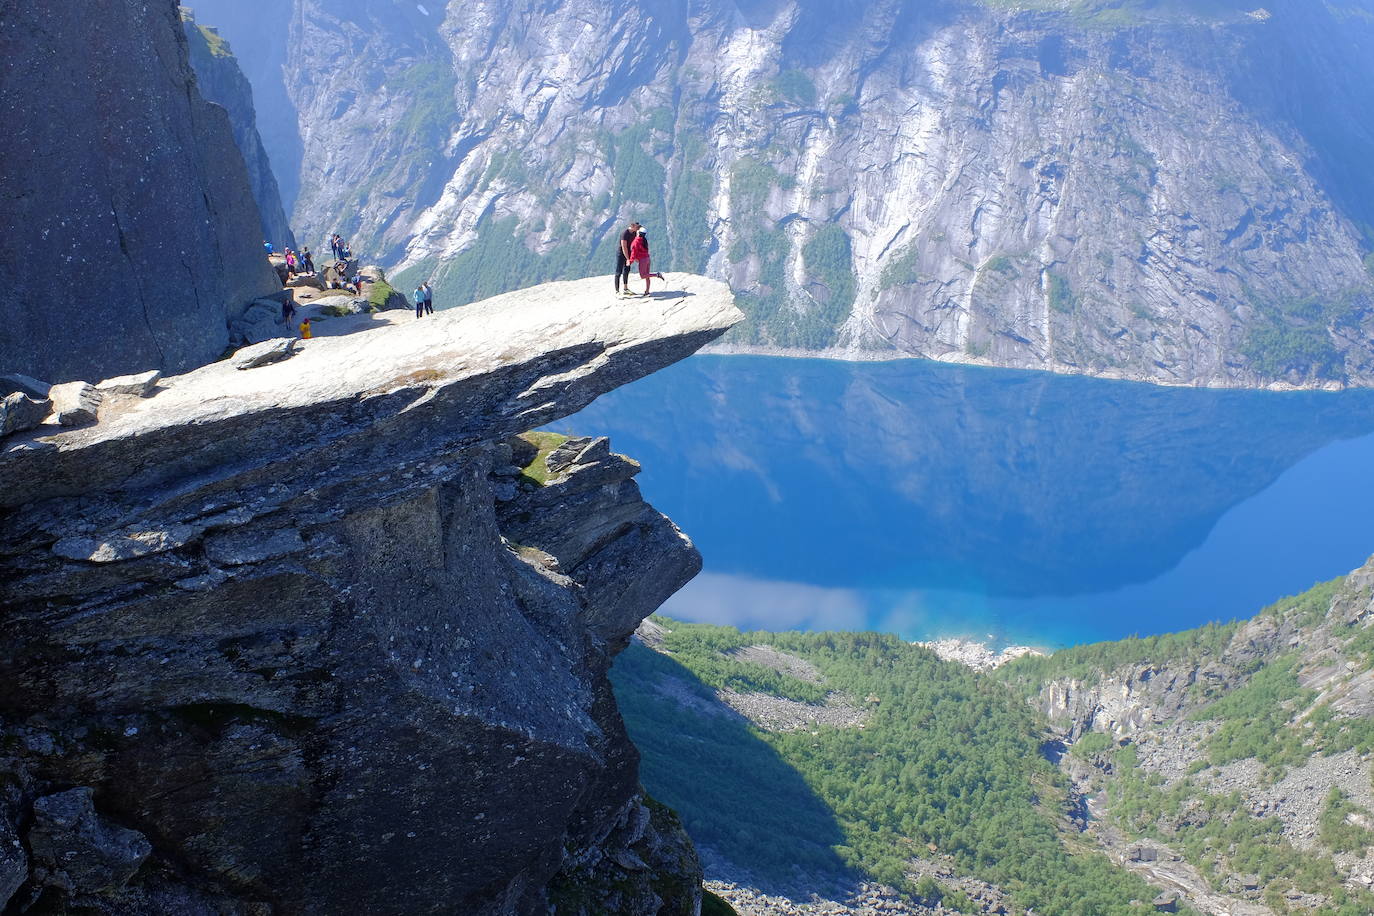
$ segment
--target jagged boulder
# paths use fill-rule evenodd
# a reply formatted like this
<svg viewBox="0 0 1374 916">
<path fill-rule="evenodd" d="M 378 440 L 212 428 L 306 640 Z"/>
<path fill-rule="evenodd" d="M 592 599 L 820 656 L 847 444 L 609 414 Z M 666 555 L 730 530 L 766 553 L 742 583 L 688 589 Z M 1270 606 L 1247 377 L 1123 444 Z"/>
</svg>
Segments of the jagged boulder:
<svg viewBox="0 0 1374 916">
<path fill-rule="evenodd" d="M 161 372 L 156 370 L 150 370 L 145 372 L 102 380 L 95 386 L 98 391 L 107 395 L 131 395 L 139 397 L 147 397 L 152 393 L 162 376 Z"/>
<path fill-rule="evenodd" d="M 587 848 L 567 850 L 562 867 L 550 886 L 549 897 L 557 913 L 569 916 L 605 916 L 609 914 L 658 914 L 662 916 L 698 916 L 703 897 L 701 867 L 691 841 L 675 813 L 645 795 L 631 799 L 606 835 Z"/>
<path fill-rule="evenodd" d="M 33 825 L 26 836 L 34 862 L 34 876 L 37 881 L 70 894 L 91 894 L 118 888 L 128 882 L 151 852 L 152 846 L 141 833 L 113 824 L 95 811 L 92 788 L 80 787 L 38 799 L 33 805 Z"/>
<path fill-rule="evenodd" d="M 50 412 L 52 403 L 48 398 L 40 400 L 19 392 L 15 392 L 4 396 L 0 401 L 0 438 L 14 432 L 30 430 L 40 425 Z"/>
<path fill-rule="evenodd" d="M 298 338 L 275 338 L 244 348 L 237 352 L 230 361 L 234 368 L 240 370 L 254 369 L 278 363 L 294 355 L 299 345 Z"/>
<path fill-rule="evenodd" d="M 103 394 L 93 386 L 85 382 L 75 381 L 52 386 L 49 392 L 52 404 L 52 412 L 57 422 L 63 426 L 75 426 L 94 423 L 98 420 L 100 408 L 104 398 Z"/>
<path fill-rule="evenodd" d="M 230 340 L 233 345 L 254 344 L 280 337 L 290 331 L 283 317 L 283 303 L 276 298 L 260 298 L 252 302 L 240 317 L 236 318 L 230 325 Z"/>
</svg>

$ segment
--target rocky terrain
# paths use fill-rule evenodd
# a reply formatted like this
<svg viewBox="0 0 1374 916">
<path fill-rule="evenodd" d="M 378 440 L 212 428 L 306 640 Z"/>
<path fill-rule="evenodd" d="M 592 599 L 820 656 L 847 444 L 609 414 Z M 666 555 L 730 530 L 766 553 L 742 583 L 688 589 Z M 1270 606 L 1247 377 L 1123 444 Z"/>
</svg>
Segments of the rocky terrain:
<svg viewBox="0 0 1374 916">
<path fill-rule="evenodd" d="M 1165 384 L 1339 386 L 1374 382 L 1371 260 L 1374 183 L 1364 165 L 1374 153 L 1369 47 L 1374 34 L 1371 0 L 1319 4 L 1110 0 L 862 0 L 677 0 L 508 4 L 476 10 L 459 3 L 379 5 L 373 0 L 280 0 L 275 31 L 265 34 L 228 0 L 199 0 L 200 20 L 261 41 L 262 59 L 283 61 L 252 78 L 295 110 L 297 131 L 268 152 L 300 188 L 293 217 L 312 239 L 342 230 L 388 265 L 435 277 L 442 301 L 458 303 L 547 278 L 607 272 L 621 223 L 634 216 L 648 225 L 657 262 L 728 280 L 750 319 L 727 338 L 726 348 L 826 353 L 847 358 L 912 356 L 1142 379 Z"/>
<path fill-rule="evenodd" d="M 0 108 L 11 134 L 0 155 L 0 270 L 6 278 L 5 332 L 0 335 L 0 372 L 18 372 L 56 382 L 146 370 L 185 371 L 220 355 L 229 342 L 227 323 L 255 299 L 280 290 L 263 256 L 257 206 L 224 109 L 206 102 L 198 90 L 175 0 L 120 0 L 90 8 L 75 4 L 7 4 L 0 28 L 6 64 L 0 75 Z"/>
<path fill-rule="evenodd" d="M 993 670 L 1026 655 L 1044 655 L 1044 651 L 1028 646 L 1005 646 L 994 650 L 985 643 L 964 639 L 951 638 L 919 643 L 935 652 L 940 658 L 961 663 L 980 671 Z"/>
<path fill-rule="evenodd" d="M 259 210 L 263 239 L 272 242 L 277 249 L 296 245 L 282 202 L 276 178 L 259 134 L 252 88 L 227 42 L 214 30 L 196 22 L 192 10 L 182 6 L 181 15 L 190 53 L 190 62 L 196 73 L 198 87 L 206 99 L 225 108 L 229 116 L 235 140 L 247 167 L 251 189 Z"/>
<path fill-rule="evenodd" d="M 605 672 L 640 620 L 700 568 L 691 542 L 638 496 L 635 463 L 612 453 L 603 438 L 550 442 L 518 434 L 575 411 L 600 394 L 690 354 L 740 320 L 727 288 L 711 280 L 677 276 L 678 294 L 611 309 L 601 300 L 599 282 L 556 284 L 455 312 L 317 340 L 270 340 L 188 374 L 110 386 L 67 426 L 50 418 L 0 444 L 0 836 L 0 899 L 21 910 L 63 913 L 483 913 L 696 914 L 701 897 L 698 859 L 672 813 L 644 797 Z"/>
<path fill-rule="evenodd" d="M 1085 806 L 1087 836 L 1112 852 L 1122 864 L 1179 893 L 1205 913 L 1355 912 L 1374 903 L 1374 897 L 1352 897 L 1354 909 L 1339 911 L 1336 896 L 1374 888 L 1373 832 L 1374 784 L 1371 780 L 1371 685 L 1373 681 L 1374 564 L 1374 559 L 1339 583 L 1278 604 L 1247 622 L 1159 639 L 1130 641 L 1007 666 L 1001 674 L 1024 688 L 1035 688 L 1031 700 L 1072 748 L 1059 760 Z M 1274 861 L 1311 859 L 1335 877 L 1324 884 L 1247 855 L 1236 845 L 1263 836 Z M 1230 852 L 1204 840 L 1220 824 L 1230 825 Z"/>
</svg>

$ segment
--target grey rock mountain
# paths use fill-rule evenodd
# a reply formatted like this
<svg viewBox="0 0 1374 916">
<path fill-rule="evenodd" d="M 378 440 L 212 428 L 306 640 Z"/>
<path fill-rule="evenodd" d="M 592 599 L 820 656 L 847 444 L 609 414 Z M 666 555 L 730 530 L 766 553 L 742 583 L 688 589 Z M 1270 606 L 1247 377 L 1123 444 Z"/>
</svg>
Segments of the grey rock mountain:
<svg viewBox="0 0 1374 916">
<path fill-rule="evenodd" d="M 1341 892 L 1366 895 L 1350 903 L 1353 912 L 1368 912 L 1374 868 L 1364 854 L 1374 801 L 1369 752 L 1374 664 L 1368 650 L 1374 618 L 1374 563 L 1372 559 L 1346 577 L 1277 603 L 1247 621 L 1147 639 L 1071 649 L 1049 658 L 1014 661 L 1001 672 L 1024 693 L 1071 750 L 1059 760 L 1081 809 L 1083 834 L 1121 863 L 1205 913 L 1263 914 L 1320 911 L 1335 904 Z M 1325 888 L 1285 871 L 1254 878 L 1255 860 L 1246 858 L 1261 833 L 1306 862 L 1322 862 Z M 1229 848 L 1200 854 L 1198 838 L 1224 823 L 1242 840 Z"/>
<path fill-rule="evenodd" d="M 0 271 L 6 278 L 4 320 L 0 329 L 0 367 L 55 382 L 153 369 L 183 371 L 218 356 L 228 342 L 227 321 L 252 299 L 280 290 L 262 255 L 257 208 L 224 110 L 205 101 L 198 92 L 174 0 L 120 0 L 102 5 L 6 3 L 0 22 L 0 50 L 7 64 L 0 72 L 0 108 L 10 133 L 0 152 Z"/>
<path fill-rule="evenodd" d="M 284 246 L 295 247 L 296 242 L 283 206 L 276 178 L 259 133 L 252 88 L 227 42 L 212 29 L 196 22 L 192 11 L 183 7 L 181 13 L 190 53 L 190 62 L 196 73 L 199 89 L 207 100 L 220 105 L 228 112 L 236 143 L 244 159 L 254 197 L 259 209 L 263 239 L 272 242 L 279 251 Z"/>
<path fill-rule="evenodd" d="M 236 56 L 237 63 L 252 85 L 257 128 L 268 153 L 286 211 L 290 213 L 298 193 L 301 164 L 301 128 L 285 88 L 283 73 L 288 56 L 286 32 L 292 11 L 291 0 L 252 0 L 245 2 L 214 0 L 204 3 L 195 0 L 182 5 L 193 13 L 205 13 L 199 18 L 230 39 L 242 53 Z"/>
<path fill-rule="evenodd" d="M 1374 383 L 1373 221 L 1374 4 L 1370 0 L 1245 2 L 998 0 L 861 0 L 684 0 L 397 4 L 360 0 L 294 0 L 261 55 L 274 60 L 299 120 L 302 154 L 272 152 L 279 166 L 300 168 L 295 220 L 314 239 L 338 229 L 387 265 L 434 277 L 444 302 L 465 301 L 543 279 L 605 272 L 621 222 L 636 216 L 648 225 L 659 262 L 729 280 L 750 319 L 727 339 L 736 347 L 822 350 L 837 356 L 919 356 L 1196 385 Z M 231 28 L 238 0 L 201 0 L 202 20 Z"/>
<path fill-rule="evenodd" d="M 271 364 L 216 363 L 143 389 L 110 388 L 95 424 L 69 430 L 51 423 L 0 442 L 0 773 L 0 836 L 23 836 L 32 855 L 16 892 L 9 846 L 0 846 L 0 888 L 59 912 L 490 914 L 558 913 L 696 916 L 702 868 L 673 814 L 645 798 L 605 671 L 640 621 L 701 568 L 692 543 L 639 496 L 636 463 L 612 454 L 605 439 L 566 442 L 557 450 L 512 437 L 578 410 L 599 395 L 691 354 L 742 318 L 723 283 L 677 275 L 678 294 L 627 306 L 606 303 L 599 280 L 557 284 L 422 319 L 306 341 Z M 52 850 L 76 848 L 81 870 L 55 865 Z"/>
</svg>

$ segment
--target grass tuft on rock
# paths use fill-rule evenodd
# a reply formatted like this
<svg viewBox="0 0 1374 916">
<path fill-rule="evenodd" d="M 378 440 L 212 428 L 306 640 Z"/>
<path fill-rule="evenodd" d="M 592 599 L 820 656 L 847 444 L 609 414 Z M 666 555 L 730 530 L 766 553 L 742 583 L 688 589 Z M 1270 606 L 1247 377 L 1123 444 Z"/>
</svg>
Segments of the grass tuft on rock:
<svg viewBox="0 0 1374 916">
<path fill-rule="evenodd" d="M 540 487 L 547 485 L 549 475 L 547 457 L 557 448 L 567 441 L 570 437 L 556 433 L 540 431 L 531 431 L 518 436 L 539 450 L 530 463 L 522 469 L 522 479 Z"/>
</svg>

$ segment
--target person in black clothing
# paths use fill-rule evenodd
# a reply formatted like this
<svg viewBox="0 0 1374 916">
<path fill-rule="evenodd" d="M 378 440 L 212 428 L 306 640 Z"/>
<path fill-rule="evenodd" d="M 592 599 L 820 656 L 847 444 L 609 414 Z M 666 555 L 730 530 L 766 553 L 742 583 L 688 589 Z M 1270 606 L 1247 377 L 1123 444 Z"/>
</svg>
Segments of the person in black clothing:
<svg viewBox="0 0 1374 916">
<path fill-rule="evenodd" d="M 623 286 L 625 294 L 629 294 L 630 260 L 630 247 L 637 235 L 641 224 L 631 221 L 626 231 L 622 233 L 618 246 L 614 284 L 616 293 L 620 294 Z"/>
<path fill-rule="evenodd" d="M 304 271 L 314 276 L 316 272 L 310 249 L 306 246 L 302 251 L 300 257 L 301 265 Z"/>
</svg>

